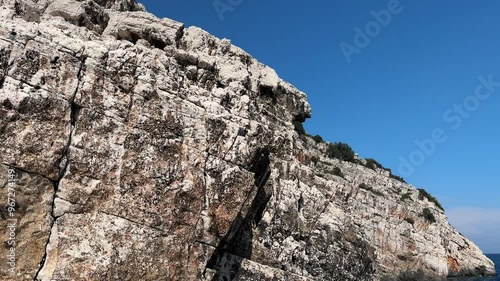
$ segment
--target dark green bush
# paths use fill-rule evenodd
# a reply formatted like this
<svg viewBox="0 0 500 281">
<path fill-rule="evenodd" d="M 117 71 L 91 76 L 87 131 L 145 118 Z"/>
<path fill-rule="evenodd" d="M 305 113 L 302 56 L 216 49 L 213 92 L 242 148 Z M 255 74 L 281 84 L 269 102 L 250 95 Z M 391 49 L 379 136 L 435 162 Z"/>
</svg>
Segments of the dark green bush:
<svg viewBox="0 0 500 281">
<path fill-rule="evenodd" d="M 413 200 L 411 198 L 411 192 L 406 192 L 408 193 L 403 194 L 400 199 L 400 200 L 404 202 L 409 199 L 409 200 Z"/>
<path fill-rule="evenodd" d="M 319 160 L 318 157 L 314 156 L 311 157 L 311 162 L 314 162 L 312 163 L 317 164 Z"/>
<path fill-rule="evenodd" d="M 305 135 L 306 133 L 306 132 L 303 126 L 302 122 L 297 121 L 293 121 L 292 123 L 294 126 L 295 131 L 300 135 Z"/>
<path fill-rule="evenodd" d="M 336 176 L 343 178 L 344 178 L 344 175 L 339 167 L 335 167 L 333 170 L 333 174 Z"/>
<path fill-rule="evenodd" d="M 424 208 L 423 211 L 422 216 L 427 222 L 431 224 L 436 222 L 434 215 L 429 208 Z"/>
<path fill-rule="evenodd" d="M 336 143 L 330 143 L 328 146 L 327 152 L 327 156 L 331 158 L 335 158 L 343 161 L 354 162 L 355 162 L 355 154 L 351 147 L 347 144 L 345 143 L 340 142 Z"/>
<path fill-rule="evenodd" d="M 392 171 L 389 176 L 389 177 L 397 180 L 401 182 L 406 183 L 406 182 L 402 177 L 392 174 Z"/>
<path fill-rule="evenodd" d="M 425 198 L 429 201 L 434 203 L 438 208 L 444 211 L 444 209 L 440 203 L 435 197 L 430 194 L 424 189 L 418 189 L 419 193 L 418 199 L 421 200 L 422 200 Z"/>
<path fill-rule="evenodd" d="M 415 222 L 414 219 L 408 217 L 403 220 L 411 224 L 412 225 L 414 225 Z"/>
<path fill-rule="evenodd" d="M 376 195 L 381 196 L 385 195 L 382 192 L 375 190 L 370 186 L 364 183 L 361 183 L 358 187 L 361 189 L 363 189 L 371 192 L 375 194 Z"/>
<path fill-rule="evenodd" d="M 407 183 L 406 182 L 403 178 L 393 174 L 391 169 L 387 168 L 384 167 L 384 166 L 374 159 L 370 158 L 366 158 L 365 161 L 366 161 L 364 165 L 366 167 L 374 170 L 377 168 L 379 168 L 389 172 L 389 177 L 393 179 L 395 179 L 403 183 Z"/>
<path fill-rule="evenodd" d="M 372 190 L 372 188 L 366 184 L 365 183 L 361 183 L 358 187 L 362 189 L 368 190 Z"/>
<path fill-rule="evenodd" d="M 368 168 L 372 169 L 379 168 L 383 168 L 383 166 L 378 162 L 374 159 L 370 158 L 365 159 L 366 161 L 365 166 Z"/>
<path fill-rule="evenodd" d="M 312 137 L 313 139 L 316 143 L 320 143 L 324 142 L 323 138 L 319 135 L 316 135 Z"/>
</svg>

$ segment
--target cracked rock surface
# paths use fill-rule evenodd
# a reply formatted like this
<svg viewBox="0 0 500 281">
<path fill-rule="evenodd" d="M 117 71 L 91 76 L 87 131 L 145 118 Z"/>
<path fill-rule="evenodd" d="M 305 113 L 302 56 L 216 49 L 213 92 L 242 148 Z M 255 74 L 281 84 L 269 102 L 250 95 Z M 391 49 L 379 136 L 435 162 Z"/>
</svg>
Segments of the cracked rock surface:
<svg viewBox="0 0 500 281">
<path fill-rule="evenodd" d="M 16 275 L 9 274 L 6 265 L 7 246 L 0 249 L 0 280 L 398 280 L 392 278 L 419 274 L 431 280 L 453 275 L 494 274 L 493 263 L 474 245 L 449 224 L 444 213 L 431 202 L 419 199 L 416 188 L 391 178 L 387 171 L 326 158 L 326 145 L 297 134 L 291 121 L 304 122 L 311 110 L 305 94 L 279 78 L 275 72 L 226 39 L 219 39 L 196 27 L 188 27 L 169 19 L 157 19 L 132 0 L 60 0 L 0 0 L 0 182 L 2 206 L 7 202 L 8 168 L 14 168 L 19 179 L 16 186 L 17 256 Z M 429 224 L 421 215 L 426 207 L 436 216 L 436 223 Z M 2 231 L 7 227 L 6 212 L 2 208 Z M 342 170 L 344 178 L 333 175 L 336 167 Z M 370 185 L 372 190 L 360 188 L 361 183 Z M 400 200 L 404 193 L 409 200 Z"/>
</svg>

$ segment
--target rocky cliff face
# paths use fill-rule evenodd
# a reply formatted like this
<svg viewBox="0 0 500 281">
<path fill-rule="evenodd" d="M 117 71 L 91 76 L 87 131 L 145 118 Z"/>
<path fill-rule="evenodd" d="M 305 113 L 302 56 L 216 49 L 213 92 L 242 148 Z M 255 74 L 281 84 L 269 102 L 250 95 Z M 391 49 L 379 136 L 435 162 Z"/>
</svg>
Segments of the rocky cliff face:
<svg viewBox="0 0 500 281">
<path fill-rule="evenodd" d="M 8 205 L 9 187 L 15 190 L 15 209 L 2 208 L 2 228 L 5 246 L 0 249 L 0 280 L 390 280 L 395 278 L 441 278 L 449 275 L 494 274 L 493 265 L 476 246 L 448 224 L 445 214 L 431 202 L 419 199 L 416 188 L 389 177 L 388 171 L 326 158 L 326 145 L 296 133 L 292 121 L 302 122 L 311 115 L 306 95 L 277 77 L 275 72 L 226 40 L 220 40 L 196 27 L 187 28 L 175 21 L 157 18 L 132 1 L 118 0 L 0 0 L 0 182 L 2 206 Z M 15 275 L 9 272 L 10 239 L 15 241 Z M 433 224 L 421 216 L 427 207 L 437 219 Z M 334 176 L 335 167 L 342 169 L 344 177 Z"/>
</svg>

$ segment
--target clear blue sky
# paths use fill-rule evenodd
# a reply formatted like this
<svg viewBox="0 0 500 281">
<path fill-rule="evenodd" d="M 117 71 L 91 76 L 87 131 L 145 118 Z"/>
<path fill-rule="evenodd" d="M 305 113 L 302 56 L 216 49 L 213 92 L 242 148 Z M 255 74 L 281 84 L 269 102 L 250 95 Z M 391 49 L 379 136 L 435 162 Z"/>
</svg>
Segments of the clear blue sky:
<svg viewBox="0 0 500 281">
<path fill-rule="evenodd" d="M 480 82 L 478 76 L 500 82 L 500 2 L 494 0 L 474 1 L 457 0 L 453 1 L 409 0 L 371 1 L 347 0 L 306 2 L 302 1 L 236 0 L 176 0 L 162 1 L 142 0 L 149 12 L 183 22 L 188 26 L 198 26 L 221 38 L 228 38 L 259 60 L 275 69 L 280 76 L 308 94 L 314 116 L 304 124 L 310 134 L 320 134 L 325 140 L 347 142 L 363 157 L 375 158 L 385 166 L 404 176 L 408 182 L 418 187 L 423 187 L 440 199 L 453 223 L 487 252 L 500 252 L 500 243 L 493 237 L 500 237 L 500 127 L 500 86 L 479 88 L 482 100 L 473 97 Z M 430 138 L 437 127 L 447 139 L 422 159 L 415 141 Z M 357 42 L 359 48 L 350 57 L 350 64 L 339 46 L 343 43 L 356 47 L 356 26 L 364 31 L 368 24 L 371 32 L 370 42 Z M 485 210 L 495 213 L 487 223 L 468 217 L 467 222 L 461 214 L 462 210 L 476 210 L 480 215 Z M 423 162 L 410 173 L 400 169 L 401 156 L 410 162 L 412 152 L 414 163 Z M 383 12 L 380 17 L 384 26 L 377 32 L 372 13 L 385 10 L 392 15 L 390 21 Z M 454 106 L 463 104 L 469 102 L 461 114 Z M 213 6 L 219 2 L 220 12 Z M 474 223 L 474 231 L 466 228 Z M 484 96 L 496 88 L 488 97 Z"/>
</svg>

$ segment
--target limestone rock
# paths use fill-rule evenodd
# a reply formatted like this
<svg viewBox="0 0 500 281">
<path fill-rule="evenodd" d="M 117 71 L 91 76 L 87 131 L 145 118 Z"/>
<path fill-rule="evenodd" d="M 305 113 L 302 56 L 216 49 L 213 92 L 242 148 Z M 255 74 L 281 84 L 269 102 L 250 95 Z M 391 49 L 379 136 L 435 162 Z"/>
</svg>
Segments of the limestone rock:
<svg viewBox="0 0 500 281">
<path fill-rule="evenodd" d="M 93 1 L 89 0 L 88 1 L 66 0 L 54 1 L 45 10 L 45 14 L 49 17 L 59 16 L 71 23 L 78 26 L 82 26 L 90 30 L 96 31 L 98 33 L 102 33 L 109 21 L 109 15 L 105 12 L 103 8 Z"/>
<path fill-rule="evenodd" d="M 113 36 L 117 39 L 123 39 L 135 43 L 140 39 L 147 41 L 152 46 L 163 50 L 166 46 L 175 45 L 177 40 L 181 37 L 184 25 L 166 18 L 160 20 L 153 15 L 145 12 L 111 12 L 111 18 L 105 31 L 104 30 L 104 35 L 109 35 Z"/>
<path fill-rule="evenodd" d="M 40 263 L 44 258 L 46 245 L 48 240 L 53 222 L 53 218 L 51 214 L 54 194 L 54 187 L 51 181 L 39 175 L 32 174 L 0 164 L 0 198 L 3 207 L 1 211 L 1 225 L 3 241 L 3 247 L 0 248 L 0 261 L 2 265 L 0 268 L 0 280 L 32 280 L 36 274 Z M 12 261 L 8 257 L 13 251 L 15 258 L 15 275 L 9 271 L 11 265 L 7 264 Z M 7 208 L 10 202 L 15 203 L 15 210 L 11 213 Z"/>
<path fill-rule="evenodd" d="M 5 186 L 7 165 L 23 171 L 19 212 L 23 216 L 18 241 L 30 245 L 29 251 L 21 247 L 18 277 L 34 280 L 386 280 L 413 275 L 436 279 L 457 275 L 494 274 L 494 266 L 474 244 L 450 226 L 443 211 L 425 199 L 421 200 L 415 188 L 389 177 L 388 171 L 326 158 L 326 145 L 296 133 L 292 121 L 303 122 L 312 114 L 305 94 L 279 78 L 275 71 L 259 62 L 226 39 L 219 39 L 196 27 L 188 27 L 169 19 L 159 19 L 147 13 L 133 1 L 21 0 L 2 0 L 0 28 L 0 141 L 0 186 Z M 425 207 L 434 214 L 436 222 L 431 224 L 421 216 Z M 333 175 L 334 168 L 342 169 L 344 178 Z M 2 270 L 2 279 L 11 278 Z M 360 188 L 361 184 L 369 185 L 372 189 Z"/>
</svg>

